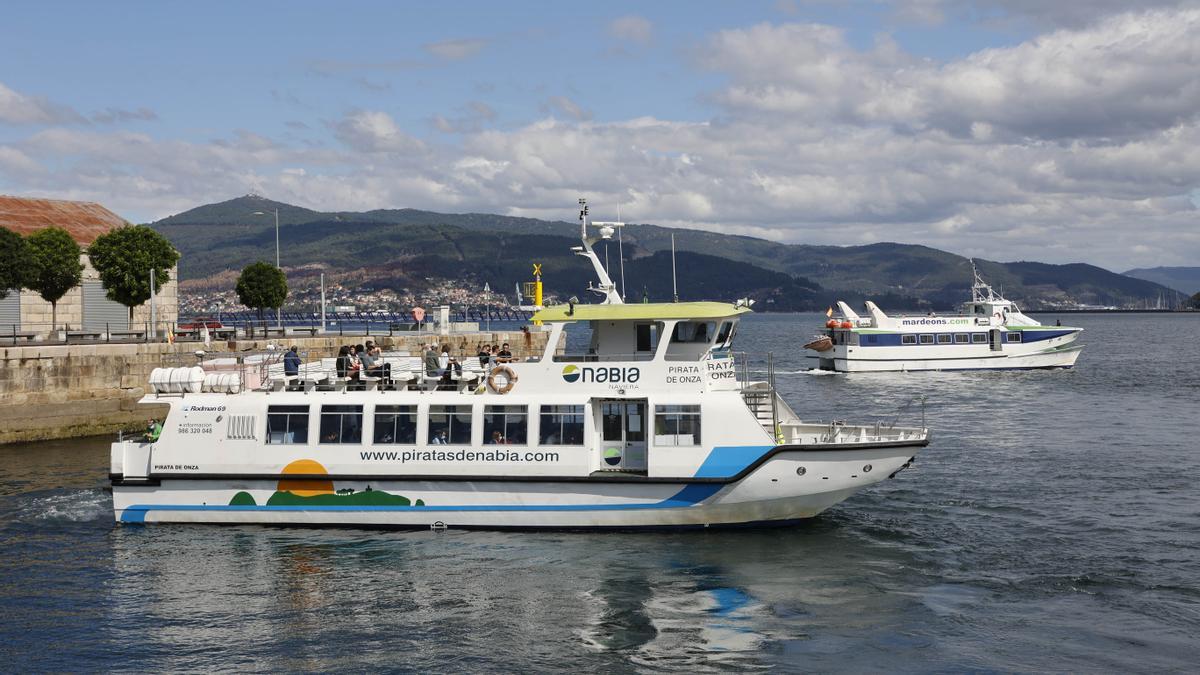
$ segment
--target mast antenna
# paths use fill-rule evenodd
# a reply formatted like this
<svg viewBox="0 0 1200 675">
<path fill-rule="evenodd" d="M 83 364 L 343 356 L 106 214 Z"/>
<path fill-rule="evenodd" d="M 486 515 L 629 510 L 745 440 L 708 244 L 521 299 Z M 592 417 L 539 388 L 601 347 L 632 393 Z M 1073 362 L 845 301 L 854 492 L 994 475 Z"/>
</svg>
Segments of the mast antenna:
<svg viewBox="0 0 1200 675">
<path fill-rule="evenodd" d="M 594 250 L 593 245 L 601 241 L 609 242 L 614 234 L 621 227 L 623 223 L 611 222 L 590 222 L 588 218 L 588 206 L 585 198 L 579 199 L 580 209 L 581 245 L 571 248 L 575 254 L 586 258 L 590 261 L 599 280 L 599 285 L 593 288 L 589 283 L 589 289 L 603 296 L 602 304 L 623 304 L 623 299 L 616 289 L 616 284 L 612 282 L 607 270 L 608 246 L 605 247 L 606 256 L 605 263 L 601 262 Z M 589 225 L 597 230 L 594 236 L 588 232 Z"/>
<path fill-rule="evenodd" d="M 626 289 L 623 260 L 623 240 L 622 233 L 623 227 L 617 228 L 618 232 L 619 265 L 620 273 L 620 293 L 622 300 L 626 300 Z M 617 207 L 618 222 L 622 222 L 620 214 L 620 203 Z"/>
<path fill-rule="evenodd" d="M 675 235 L 673 231 L 671 234 L 671 247 L 672 269 L 673 296 L 674 302 L 678 303 L 679 299 L 677 285 L 676 260 Z"/>
</svg>

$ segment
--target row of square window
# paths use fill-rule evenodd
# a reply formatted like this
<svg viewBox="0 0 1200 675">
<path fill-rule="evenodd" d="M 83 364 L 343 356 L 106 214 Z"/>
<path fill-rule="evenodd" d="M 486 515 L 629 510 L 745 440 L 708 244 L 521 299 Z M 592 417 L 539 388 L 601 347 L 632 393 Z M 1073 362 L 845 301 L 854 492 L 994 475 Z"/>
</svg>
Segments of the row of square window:
<svg viewBox="0 0 1200 675">
<path fill-rule="evenodd" d="M 901 334 L 901 345 L 930 344 L 987 344 L 989 341 L 987 333 L 940 333 L 935 335 L 931 334 Z M 1022 332 L 1008 332 L 1007 337 L 1007 342 L 1013 343 L 1022 341 Z M 875 336 L 867 336 L 869 341 Z"/>
<path fill-rule="evenodd" d="M 541 405 L 537 444 L 557 446 L 584 446 L 584 405 Z M 700 445 L 700 405 L 656 405 L 655 410 L 655 441 L 657 445 Z M 471 445 L 473 406 L 435 405 L 429 408 L 426 441 L 428 445 Z M 526 406 L 487 405 L 483 413 L 483 444 L 528 445 L 528 411 Z M 376 405 L 374 409 L 373 443 L 379 445 L 396 444 L 415 445 L 417 441 L 417 405 Z M 320 444 L 362 444 L 364 406 L 360 405 L 321 405 L 319 439 Z M 270 405 L 268 409 L 267 444 L 308 444 L 309 405 Z"/>
</svg>

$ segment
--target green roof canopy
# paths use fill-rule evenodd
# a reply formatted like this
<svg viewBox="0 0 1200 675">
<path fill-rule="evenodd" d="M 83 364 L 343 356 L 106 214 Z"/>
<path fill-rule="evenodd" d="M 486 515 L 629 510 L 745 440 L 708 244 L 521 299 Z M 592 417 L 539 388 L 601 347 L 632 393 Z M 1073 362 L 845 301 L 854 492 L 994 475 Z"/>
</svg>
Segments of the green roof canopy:
<svg viewBox="0 0 1200 675">
<path fill-rule="evenodd" d="M 574 314 L 568 315 L 569 305 L 562 305 L 544 308 L 532 316 L 533 321 L 553 322 L 595 320 L 669 320 L 678 319 L 691 320 L 722 319 L 752 311 L 748 308 L 720 302 L 685 302 L 679 303 L 601 304 L 579 304 L 574 306 Z"/>
</svg>

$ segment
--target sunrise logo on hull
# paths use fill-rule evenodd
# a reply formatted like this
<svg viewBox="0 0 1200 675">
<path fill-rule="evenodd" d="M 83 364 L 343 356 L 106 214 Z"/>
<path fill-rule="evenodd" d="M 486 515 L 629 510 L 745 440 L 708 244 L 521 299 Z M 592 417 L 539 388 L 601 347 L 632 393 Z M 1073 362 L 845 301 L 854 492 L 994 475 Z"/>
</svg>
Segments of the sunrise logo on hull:
<svg viewBox="0 0 1200 675">
<path fill-rule="evenodd" d="M 579 380 L 581 373 L 579 368 L 574 365 L 566 365 L 562 371 L 562 378 L 568 383 L 573 383 Z"/>
</svg>

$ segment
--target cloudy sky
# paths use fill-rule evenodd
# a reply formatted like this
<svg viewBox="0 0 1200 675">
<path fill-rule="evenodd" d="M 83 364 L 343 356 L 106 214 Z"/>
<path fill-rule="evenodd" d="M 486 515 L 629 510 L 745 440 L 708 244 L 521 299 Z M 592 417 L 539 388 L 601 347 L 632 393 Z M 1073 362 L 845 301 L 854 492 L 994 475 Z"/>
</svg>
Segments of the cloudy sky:
<svg viewBox="0 0 1200 675">
<path fill-rule="evenodd" d="M 1200 3 L 1165 1 L 936 0 L 839 2 L 785 0 L 766 2 L 148 3 L 25 3 L 6 7 L 0 38 L 0 193 L 99 201 L 137 223 L 250 192 L 317 209 L 357 210 L 404 207 L 456 212 L 478 211 L 572 220 L 576 197 L 589 196 L 597 216 L 671 225 L 750 234 L 790 242 L 841 244 L 900 240 L 998 260 L 1083 261 L 1120 271 L 1137 266 L 1200 264 Z"/>
</svg>

